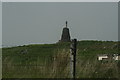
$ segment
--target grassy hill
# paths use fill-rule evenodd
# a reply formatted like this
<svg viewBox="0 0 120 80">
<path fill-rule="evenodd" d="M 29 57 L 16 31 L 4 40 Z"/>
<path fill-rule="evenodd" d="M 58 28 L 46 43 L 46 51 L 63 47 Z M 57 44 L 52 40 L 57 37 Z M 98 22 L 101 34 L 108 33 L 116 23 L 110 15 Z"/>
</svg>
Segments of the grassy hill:
<svg viewBox="0 0 120 80">
<path fill-rule="evenodd" d="M 2 74 L 3 78 L 70 78 L 70 56 L 69 58 L 70 53 L 69 49 L 70 43 L 68 42 L 69 43 L 64 43 L 48 44 L 44 44 L 30 45 L 20 46 L 8 48 L 3 48 L 2 51 L 2 60 L 3 72 Z M 98 61 L 97 57 L 99 53 L 100 54 L 116 54 L 120 53 L 118 49 L 118 42 L 108 41 L 78 41 L 77 48 L 77 53 L 76 72 L 76 77 L 79 78 L 119 78 L 120 74 L 120 61 L 111 60 L 105 61 Z"/>
</svg>

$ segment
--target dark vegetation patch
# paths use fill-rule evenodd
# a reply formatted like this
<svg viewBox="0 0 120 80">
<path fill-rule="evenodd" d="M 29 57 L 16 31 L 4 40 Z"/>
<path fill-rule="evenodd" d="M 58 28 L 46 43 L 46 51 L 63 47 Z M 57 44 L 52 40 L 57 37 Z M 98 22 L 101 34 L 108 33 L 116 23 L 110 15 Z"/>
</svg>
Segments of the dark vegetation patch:
<svg viewBox="0 0 120 80">
<path fill-rule="evenodd" d="M 3 75 L 2 73 L 3 78 L 70 78 L 70 64 L 69 57 L 70 53 L 69 49 L 70 47 L 70 43 L 68 42 L 69 43 L 65 43 L 47 44 L 27 45 L 14 47 L 8 48 L 3 48 L 2 51 L 2 57 Z M 77 48 L 77 57 L 76 70 L 77 68 L 76 77 L 79 78 L 119 78 L 120 74 L 120 61 L 110 60 L 112 61 L 98 61 L 97 58 L 98 54 L 111 54 L 109 55 L 115 54 L 119 54 L 120 52 L 118 48 L 119 48 L 118 42 L 108 41 L 78 41 Z"/>
</svg>

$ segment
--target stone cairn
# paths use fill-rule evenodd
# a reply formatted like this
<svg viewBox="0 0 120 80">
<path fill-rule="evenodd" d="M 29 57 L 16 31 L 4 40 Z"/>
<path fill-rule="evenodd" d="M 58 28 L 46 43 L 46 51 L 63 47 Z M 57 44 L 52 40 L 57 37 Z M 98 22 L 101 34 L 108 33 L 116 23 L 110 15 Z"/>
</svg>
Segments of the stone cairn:
<svg viewBox="0 0 120 80">
<path fill-rule="evenodd" d="M 61 40 L 58 41 L 60 42 L 70 42 L 71 40 L 69 30 L 69 28 L 67 28 L 67 20 L 66 23 L 66 27 L 64 27 L 62 33 Z"/>
</svg>

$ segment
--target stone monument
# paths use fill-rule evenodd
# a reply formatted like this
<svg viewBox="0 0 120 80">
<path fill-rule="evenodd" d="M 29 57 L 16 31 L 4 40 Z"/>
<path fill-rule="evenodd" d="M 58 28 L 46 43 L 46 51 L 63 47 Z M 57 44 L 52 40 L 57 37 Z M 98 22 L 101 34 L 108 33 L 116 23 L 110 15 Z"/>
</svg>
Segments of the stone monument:
<svg viewBox="0 0 120 80">
<path fill-rule="evenodd" d="M 66 20 L 66 25 L 63 29 L 62 33 L 61 40 L 58 41 L 61 42 L 70 42 L 71 40 L 70 36 L 69 29 L 67 26 L 67 22 L 68 23 Z"/>
</svg>

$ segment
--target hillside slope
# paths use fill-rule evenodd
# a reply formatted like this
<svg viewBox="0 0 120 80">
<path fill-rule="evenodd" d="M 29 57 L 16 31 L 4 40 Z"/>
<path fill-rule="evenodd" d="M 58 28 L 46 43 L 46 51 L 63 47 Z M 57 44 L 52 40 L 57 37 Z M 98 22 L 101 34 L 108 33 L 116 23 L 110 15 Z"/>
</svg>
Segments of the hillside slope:
<svg viewBox="0 0 120 80">
<path fill-rule="evenodd" d="M 70 53 L 69 49 L 70 43 L 57 43 L 55 44 L 46 44 L 28 45 L 15 47 L 7 48 L 3 48 L 2 51 L 2 60 L 3 72 L 2 74 L 3 78 L 70 78 L 70 56 L 69 58 Z M 111 60 L 103 61 L 98 61 L 97 56 L 100 54 L 117 54 L 119 53 L 118 48 L 118 42 L 108 41 L 78 41 L 77 48 L 77 53 L 76 72 L 76 77 L 79 78 L 119 78 L 120 74 L 120 61 Z"/>
</svg>

